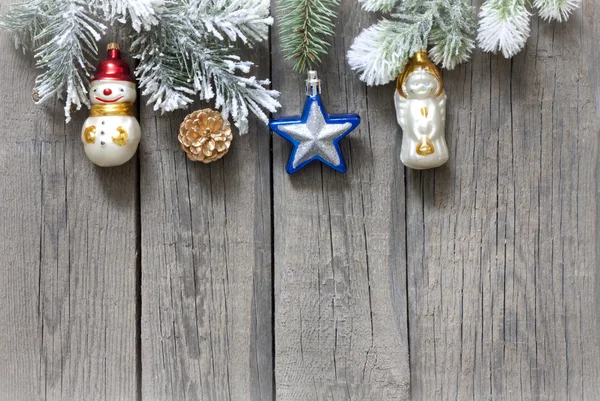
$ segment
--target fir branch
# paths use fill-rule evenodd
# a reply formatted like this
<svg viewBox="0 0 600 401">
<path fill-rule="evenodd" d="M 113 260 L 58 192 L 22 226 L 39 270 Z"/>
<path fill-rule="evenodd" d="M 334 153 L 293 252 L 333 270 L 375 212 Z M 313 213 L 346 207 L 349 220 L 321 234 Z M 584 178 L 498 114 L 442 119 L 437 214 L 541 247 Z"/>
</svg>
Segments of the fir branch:
<svg viewBox="0 0 600 401">
<path fill-rule="evenodd" d="M 143 29 L 149 29 L 159 22 L 157 14 L 165 3 L 165 0 L 91 0 L 89 6 L 100 10 L 105 20 L 110 21 L 116 21 L 122 24 L 126 23 L 130 20 L 134 30 L 138 32 Z"/>
<path fill-rule="evenodd" d="M 581 0 L 535 0 L 534 5 L 539 11 L 539 16 L 546 21 L 553 20 L 560 22 L 566 21 L 574 10 L 580 7 L 581 3 Z"/>
<path fill-rule="evenodd" d="M 383 20 L 363 31 L 355 40 L 348 53 L 349 64 L 352 69 L 361 73 L 360 79 L 370 85 L 379 85 L 387 83 L 395 79 L 400 73 L 412 54 L 427 46 L 427 36 L 432 26 L 432 15 L 424 15 L 411 23 L 399 23 L 395 21 Z"/>
<path fill-rule="evenodd" d="M 147 104 L 155 104 L 154 110 L 171 111 L 182 108 L 193 102 L 195 93 L 191 86 L 188 74 L 181 74 L 182 66 L 177 55 L 177 48 L 165 49 L 162 43 L 163 37 L 169 34 L 167 27 L 163 26 L 154 30 L 146 32 L 132 42 L 130 50 L 133 57 L 140 60 L 138 67 L 135 72 L 138 79 L 138 83 L 143 95 L 148 96 Z M 166 55 L 163 50 L 167 51 Z"/>
<path fill-rule="evenodd" d="M 330 45 L 326 38 L 333 36 L 334 32 L 334 20 L 336 16 L 335 9 L 339 4 L 339 0 L 278 0 L 279 28 L 281 39 L 281 46 L 286 60 L 295 60 L 294 71 L 303 72 L 312 68 L 321 61 L 321 55 L 326 54 Z"/>
<path fill-rule="evenodd" d="M 30 0 L 23 3 L 9 5 L 7 9 L 0 19 L 0 25 L 14 36 L 15 44 L 16 48 L 22 48 L 24 52 L 33 50 L 42 44 L 39 34 L 46 20 L 46 14 L 49 8 L 47 2 L 40 0 Z"/>
<path fill-rule="evenodd" d="M 218 44 L 211 49 L 207 48 L 203 52 L 201 48 L 192 54 L 192 58 L 194 89 L 199 92 L 201 98 L 205 100 L 215 99 L 215 107 L 221 111 L 225 120 L 231 117 L 242 134 L 247 132 L 249 110 L 268 125 L 269 118 L 261 108 L 265 108 L 273 114 L 280 105 L 276 98 L 280 94 L 276 91 L 264 88 L 270 84 L 270 80 L 257 80 L 254 76 L 246 77 L 254 63 L 241 60 L 238 56 L 230 54 L 231 48 L 224 48 Z M 212 80 L 214 88 L 208 86 Z"/>
<path fill-rule="evenodd" d="M 360 78 L 369 85 L 380 85 L 394 80 L 404 68 L 408 60 L 420 49 L 426 49 L 430 41 L 434 46 L 430 52 L 431 59 L 452 70 L 458 63 L 468 60 L 474 45 L 473 34 L 475 27 L 472 7 L 464 0 L 403 0 L 390 20 L 384 19 L 361 33 L 355 40 L 348 53 L 348 61 L 352 69 L 361 73 Z"/>
<path fill-rule="evenodd" d="M 379 12 L 391 12 L 402 0 L 359 0 L 360 3 L 362 3 L 362 7 L 365 11 L 374 12 L 378 11 Z"/>
<path fill-rule="evenodd" d="M 232 1 L 224 0 L 191 0 L 188 7 L 192 14 L 188 17 L 194 20 L 201 22 L 205 31 L 221 41 L 228 39 L 231 41 L 241 40 L 245 43 L 258 42 L 264 41 L 268 34 L 269 26 L 273 24 L 273 19 L 269 15 L 269 8 L 268 3 L 262 0 L 236 0 Z M 200 35 L 203 33 L 196 32 Z"/>
<path fill-rule="evenodd" d="M 429 55 L 434 63 L 441 64 L 443 68 L 449 69 L 453 69 L 459 64 L 467 61 L 470 57 L 471 53 L 475 46 L 475 41 L 472 34 L 476 28 L 476 24 L 474 16 L 473 8 L 463 1 L 453 1 L 436 9 L 436 15 L 430 35 L 429 41 L 434 46 L 429 50 Z"/>
<path fill-rule="evenodd" d="M 510 58 L 523 49 L 530 34 L 531 13 L 527 6 L 531 4 L 528 0 L 487 0 L 481 8 L 478 35 L 479 46 L 486 52 L 492 52 L 501 51 L 505 58 Z M 580 6 L 580 0 L 535 0 L 533 5 L 539 12 L 539 16 L 545 20 L 555 20 L 559 22 L 566 21 L 572 12 Z"/>
<path fill-rule="evenodd" d="M 264 88 L 271 83 L 266 80 L 257 80 L 247 75 L 254 63 L 242 61 L 233 53 L 235 49 L 219 41 L 208 40 L 201 34 L 206 25 L 206 21 L 198 21 L 196 13 L 186 12 L 182 5 L 172 4 L 161 15 L 161 25 L 147 32 L 141 32 L 131 46 L 131 54 L 140 60 L 139 66 L 136 72 L 143 95 L 149 95 L 148 104 L 154 104 L 154 110 L 170 111 L 185 107 L 192 102 L 196 94 L 203 100 L 215 100 L 216 109 L 220 109 L 226 119 L 231 116 L 242 134 L 247 132 L 249 110 L 268 123 L 268 119 L 262 108 L 274 113 L 279 105 L 276 99 L 278 92 Z M 265 22 L 264 18 L 255 22 L 251 30 L 259 33 Z M 231 32 L 243 32 L 240 24 Z M 245 37 L 251 39 L 254 35 Z"/>
<path fill-rule="evenodd" d="M 90 103 L 86 93 L 89 86 L 89 75 L 87 71 L 93 69 L 93 64 L 88 60 L 97 58 L 98 49 L 97 44 L 106 27 L 87 13 L 85 8 L 86 2 L 82 0 L 64 0 L 59 2 L 55 2 L 48 12 L 49 22 L 37 36 L 44 39 L 45 43 L 36 50 L 37 66 L 45 71 L 37 77 L 35 89 L 39 97 L 38 105 L 54 95 L 60 95 L 65 89 L 67 94 L 65 101 L 65 114 L 67 122 L 70 121 L 71 108 L 73 104 L 78 111 L 84 103 L 89 107 Z"/>
<path fill-rule="evenodd" d="M 25 3 L 10 7 L 1 20 L 1 25 L 15 35 L 17 45 L 26 50 L 35 50 L 36 65 L 43 71 L 36 79 L 35 91 L 37 95 L 37 105 L 56 95 L 60 97 L 66 91 L 65 108 L 66 121 L 70 121 L 72 104 L 78 111 L 84 104 L 88 106 L 87 90 L 89 83 L 89 75 L 87 71 L 94 67 L 90 61 L 97 58 L 97 43 L 106 28 L 91 15 L 84 0 L 71 0 L 55 1 L 31 0 Z"/>
<path fill-rule="evenodd" d="M 505 58 L 509 58 L 513 56 L 523 49 L 530 34 L 530 22 L 531 14 L 526 7 L 525 0 L 487 0 L 481 8 L 478 36 L 479 45 L 484 51 L 489 52 L 501 51 Z"/>
<path fill-rule="evenodd" d="M 140 60 L 136 73 L 143 94 L 149 97 L 148 102 L 164 112 L 186 107 L 198 95 L 205 100 L 215 99 L 216 107 L 221 109 L 226 118 L 230 115 L 242 133 L 247 131 L 249 111 L 268 122 L 264 109 L 272 113 L 280 106 L 276 99 L 278 92 L 266 88 L 270 83 L 266 80 L 259 80 L 249 75 L 253 63 L 240 60 L 230 43 L 238 40 L 249 46 L 266 39 L 271 22 L 268 3 L 262 0 L 29 0 L 22 5 L 9 7 L 1 20 L 0 24 L 15 35 L 17 45 L 33 51 L 42 72 L 36 79 L 36 90 L 42 103 L 54 95 L 62 96 L 66 92 L 65 113 L 69 122 L 72 104 L 79 110 L 83 104 L 88 105 L 89 71 L 93 70 L 98 51 L 97 44 L 106 28 L 99 20 L 105 19 L 112 23 L 117 22 L 123 35 L 133 38 L 130 54 Z"/>
</svg>

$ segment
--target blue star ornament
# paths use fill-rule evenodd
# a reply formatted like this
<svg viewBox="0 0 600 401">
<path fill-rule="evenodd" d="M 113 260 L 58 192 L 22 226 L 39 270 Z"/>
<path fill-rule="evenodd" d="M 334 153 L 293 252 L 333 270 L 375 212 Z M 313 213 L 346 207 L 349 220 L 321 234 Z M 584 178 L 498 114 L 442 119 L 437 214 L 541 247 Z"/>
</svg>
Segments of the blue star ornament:
<svg viewBox="0 0 600 401">
<path fill-rule="evenodd" d="M 326 111 L 320 96 L 320 82 L 316 77 L 316 73 L 310 71 L 307 83 L 307 97 L 302 116 L 275 119 L 270 122 L 270 129 L 293 144 L 293 148 L 286 169 L 288 174 L 295 173 L 314 160 L 318 160 L 336 170 L 343 173 L 347 170 L 339 145 L 340 140 L 354 130 L 360 123 L 360 116 L 353 114 L 330 115 Z"/>
</svg>

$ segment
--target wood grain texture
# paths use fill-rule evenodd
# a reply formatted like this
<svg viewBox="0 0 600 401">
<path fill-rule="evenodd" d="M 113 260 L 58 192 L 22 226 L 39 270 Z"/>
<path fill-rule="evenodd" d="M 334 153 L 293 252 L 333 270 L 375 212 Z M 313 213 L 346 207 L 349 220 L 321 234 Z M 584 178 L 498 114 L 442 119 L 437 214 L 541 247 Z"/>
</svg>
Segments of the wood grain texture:
<svg viewBox="0 0 600 401">
<path fill-rule="evenodd" d="M 69 125 L 64 124 L 63 105 L 57 101 L 45 107 L 36 107 L 30 98 L 36 72 L 31 58 L 14 51 L 12 40 L 4 31 L 0 38 L 0 68 L 4 73 L 0 128 L 2 143 L 0 150 L 0 374 L 0 401 L 62 400 L 135 401 L 137 388 L 136 355 L 136 163 L 130 163 L 120 168 L 102 169 L 94 166 L 85 156 L 79 130 L 88 112 L 80 111 Z M 3 9 L 9 1 L 1 0 Z"/>
<path fill-rule="evenodd" d="M 142 396 L 145 401 L 187 400 L 222 401 L 271 401 L 273 397 L 272 343 L 271 228 L 270 140 L 267 126 L 252 119 L 248 136 L 239 136 L 236 129 L 231 150 L 223 159 L 209 165 L 188 161 L 177 140 L 179 126 L 186 113 L 180 112 L 160 117 L 148 107 L 142 110 L 143 141 L 141 151 L 142 289 Z M 269 77 L 268 46 L 265 42 L 250 58 L 261 63 L 256 73 L 263 77 Z"/>
<path fill-rule="evenodd" d="M 291 177 L 284 172 L 291 146 L 255 120 L 248 136 L 235 136 L 232 151 L 221 161 L 208 165 L 188 162 L 175 137 L 185 112 L 163 116 L 141 107 L 142 142 L 139 159 L 118 168 L 98 169 L 86 159 L 79 135 L 86 111 L 65 126 L 60 102 L 37 108 L 29 99 L 36 71 L 31 58 L 13 51 L 9 35 L 0 35 L 0 69 L 5 75 L 0 121 L 0 381 L 0 401 L 62 400 L 135 401 L 275 401 L 295 401 L 466 400 L 597 401 L 600 390 L 600 236 L 599 171 L 600 99 L 599 0 L 584 0 L 582 7 L 567 24 L 546 23 L 535 18 L 526 50 L 511 60 L 475 51 L 472 62 L 444 74 L 448 103 L 447 137 L 452 156 L 446 167 L 421 172 L 403 168 L 399 159 L 401 139 L 392 100 L 393 86 L 367 88 L 347 66 L 345 54 L 354 37 L 377 18 L 360 10 L 354 0 L 343 0 L 333 45 L 320 68 L 328 112 L 361 114 L 362 125 L 341 143 L 349 171 L 344 176 L 315 162 Z M 282 59 L 276 27 L 272 36 L 272 69 L 266 43 L 249 57 L 261 63 L 258 76 L 272 75 L 274 87 L 282 91 L 283 115 L 299 114 L 304 103 L 303 78 Z"/>
<path fill-rule="evenodd" d="M 509 60 L 476 52 L 472 62 L 444 75 L 449 98 L 447 136 L 453 157 L 445 167 L 432 171 L 407 173 L 407 223 L 413 233 L 407 237 L 412 400 L 596 400 L 599 394 L 600 354 L 599 307 L 597 290 L 596 231 L 597 212 L 596 185 L 599 120 L 596 116 L 582 43 L 582 19 L 580 10 L 567 24 L 546 23 L 534 17 L 531 37 L 524 52 Z"/>
<path fill-rule="evenodd" d="M 597 68 L 600 63 L 600 49 L 598 46 L 598 38 L 600 38 L 600 25 L 598 22 L 600 19 L 600 1 L 596 0 L 584 0 L 582 3 L 582 10 L 583 28 L 581 32 L 582 55 L 582 61 L 587 62 L 588 83 L 594 100 L 594 104 L 598 120 L 600 120 L 600 70 Z M 595 237 L 596 249 L 596 265 L 594 281 L 594 295 L 592 299 L 586 300 L 589 304 L 589 308 L 595 308 L 597 316 L 600 309 L 600 254 L 598 251 L 600 247 L 600 202 L 597 201 L 600 197 L 600 159 L 596 153 L 596 164 L 595 175 L 596 191 L 595 196 L 596 202 L 595 231 L 591 234 Z M 596 326 L 596 332 L 600 332 L 600 318 L 595 320 Z"/>
<path fill-rule="evenodd" d="M 275 372 L 277 401 L 367 400 L 407 400 L 409 393 L 408 347 L 407 331 L 404 178 L 399 158 L 400 143 L 393 104 L 393 86 L 367 89 L 347 66 L 345 55 L 352 38 L 373 21 L 351 0 L 345 0 L 340 8 L 340 16 L 333 45 L 319 68 L 324 88 L 323 98 L 329 113 L 360 113 L 362 124 L 342 142 L 342 149 L 348 168 L 347 174 L 340 174 L 316 161 L 291 177 L 284 170 L 292 146 L 276 135 L 273 140 L 275 289 L 275 337 L 276 341 Z M 303 88 L 305 77 L 292 71 L 291 64 L 283 62 L 278 35 L 273 34 L 273 86 L 282 91 L 283 108 L 279 115 L 293 115 L 301 112 L 305 99 Z"/>
</svg>

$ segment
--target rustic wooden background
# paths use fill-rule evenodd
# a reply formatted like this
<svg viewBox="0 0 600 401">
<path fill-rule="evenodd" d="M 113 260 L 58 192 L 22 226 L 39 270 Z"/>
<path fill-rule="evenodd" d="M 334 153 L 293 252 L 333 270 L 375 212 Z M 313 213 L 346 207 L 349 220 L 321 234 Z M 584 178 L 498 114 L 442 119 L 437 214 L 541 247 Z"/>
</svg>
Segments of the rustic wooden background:
<svg viewBox="0 0 600 401">
<path fill-rule="evenodd" d="M 422 172 L 405 169 L 399 160 L 401 133 L 396 124 L 391 85 L 368 89 L 347 66 L 344 56 L 354 36 L 378 18 L 361 11 L 354 0 L 344 0 L 333 44 L 320 69 L 329 112 L 359 112 L 363 124 L 342 144 L 349 171 L 344 176 L 314 163 L 292 177 L 283 171 L 291 146 L 255 121 L 248 136 L 237 137 L 227 158 L 208 166 L 189 162 L 177 146 L 176 133 L 185 112 L 162 116 L 141 105 L 139 113 L 144 135 L 138 156 L 125 166 L 109 169 L 96 168 L 85 157 L 78 134 L 86 111 L 66 126 L 59 101 L 40 108 L 32 104 L 31 91 L 36 73 L 31 57 L 13 51 L 9 35 L 1 34 L 0 72 L 4 75 L 0 127 L 0 401 L 65 400 L 131 401 L 196 400 L 210 401 L 493 400 L 600 400 L 600 348 L 599 189 L 600 21 L 599 0 L 587 0 L 567 24 L 546 23 L 534 17 L 527 49 L 512 60 L 476 52 L 471 62 L 444 74 L 449 101 L 446 133 L 452 156 L 446 167 Z M 271 41 L 248 55 L 260 64 L 257 73 L 282 92 L 282 115 L 298 113 L 304 101 L 303 78 L 282 61 L 278 36 L 273 32 Z"/>
</svg>

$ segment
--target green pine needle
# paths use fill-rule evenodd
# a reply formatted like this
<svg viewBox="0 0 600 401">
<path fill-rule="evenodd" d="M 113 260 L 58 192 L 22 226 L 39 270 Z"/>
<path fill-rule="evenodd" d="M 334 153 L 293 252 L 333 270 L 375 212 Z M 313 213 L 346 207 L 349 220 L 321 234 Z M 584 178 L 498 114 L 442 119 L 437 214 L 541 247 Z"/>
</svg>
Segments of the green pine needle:
<svg viewBox="0 0 600 401">
<path fill-rule="evenodd" d="M 304 72 L 316 66 L 321 60 L 321 55 L 326 54 L 330 44 L 327 39 L 334 34 L 334 20 L 336 16 L 335 9 L 339 4 L 339 0 L 278 0 L 278 12 L 281 16 L 279 22 L 282 49 L 286 60 L 295 60 L 294 71 L 299 72 Z"/>
</svg>

